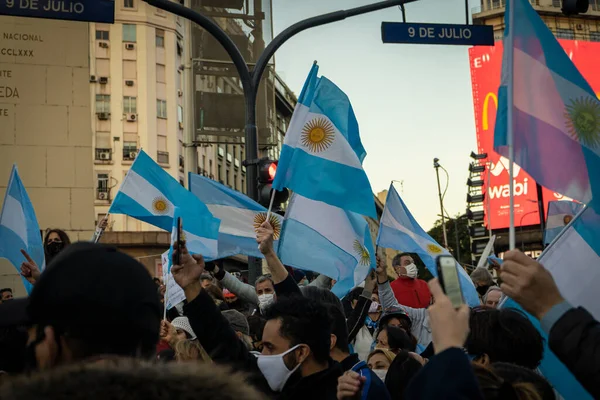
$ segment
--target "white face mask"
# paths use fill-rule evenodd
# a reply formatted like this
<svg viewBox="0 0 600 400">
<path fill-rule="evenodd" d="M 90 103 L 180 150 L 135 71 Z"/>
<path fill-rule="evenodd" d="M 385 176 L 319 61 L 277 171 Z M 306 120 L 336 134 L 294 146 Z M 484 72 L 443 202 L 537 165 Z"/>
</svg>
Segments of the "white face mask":
<svg viewBox="0 0 600 400">
<path fill-rule="evenodd" d="M 274 294 L 264 294 L 258 296 L 259 304 L 259 308 L 260 306 L 261 310 L 273 303 L 274 299 Z"/>
<path fill-rule="evenodd" d="M 282 390 L 290 376 L 300 367 L 301 363 L 299 363 L 293 370 L 289 370 L 285 364 L 283 357 L 296 349 L 301 345 L 296 345 L 284 353 L 277 355 L 266 355 L 254 354 L 257 358 L 257 365 L 263 375 L 267 381 L 271 389 L 276 392 L 280 392 Z"/>
<path fill-rule="evenodd" d="M 368 312 L 370 313 L 374 313 L 378 311 L 379 306 L 380 306 L 378 302 L 374 301 L 371 304 Z"/>
<path fill-rule="evenodd" d="M 372 372 L 384 382 L 388 371 L 387 370 L 379 369 L 373 369 Z"/>
<path fill-rule="evenodd" d="M 413 262 L 405 267 L 407 272 L 406 271 L 406 276 L 413 279 L 417 277 L 418 275 L 418 269 L 417 267 Z"/>
</svg>

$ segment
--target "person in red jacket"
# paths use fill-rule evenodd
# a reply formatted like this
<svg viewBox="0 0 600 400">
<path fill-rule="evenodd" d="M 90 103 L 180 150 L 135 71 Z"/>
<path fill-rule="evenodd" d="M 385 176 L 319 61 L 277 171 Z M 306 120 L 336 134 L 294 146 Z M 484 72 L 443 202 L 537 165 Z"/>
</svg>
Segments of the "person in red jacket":
<svg viewBox="0 0 600 400">
<path fill-rule="evenodd" d="M 418 270 L 411 255 L 404 253 L 395 256 L 392 262 L 392 266 L 399 277 L 391 283 L 391 287 L 396 298 L 399 304 L 413 308 L 426 308 L 430 305 L 431 295 L 428 285 L 425 281 L 417 278 Z"/>
</svg>

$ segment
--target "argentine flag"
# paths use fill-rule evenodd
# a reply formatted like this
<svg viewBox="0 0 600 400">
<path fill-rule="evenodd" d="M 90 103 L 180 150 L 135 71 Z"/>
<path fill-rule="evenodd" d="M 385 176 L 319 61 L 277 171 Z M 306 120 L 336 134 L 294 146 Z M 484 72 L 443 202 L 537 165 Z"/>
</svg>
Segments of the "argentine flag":
<svg viewBox="0 0 600 400">
<path fill-rule="evenodd" d="M 294 194 L 286 211 L 282 238 L 280 242 L 278 255 L 282 263 L 300 269 L 314 271 L 329 277 L 337 281 L 331 291 L 341 298 L 365 280 L 369 272 L 376 267 L 375 253 L 368 223 L 362 215 L 352 212 L 318 201 Z"/>
<path fill-rule="evenodd" d="M 0 216 L 0 257 L 8 260 L 20 273 L 20 266 L 25 259 L 20 250 L 24 249 L 43 271 L 45 262 L 41 233 L 33 206 L 18 173 L 16 165 L 13 165 Z M 33 287 L 25 278 L 21 277 L 28 295 Z"/>
<path fill-rule="evenodd" d="M 570 201 L 550 201 L 548 204 L 548 216 L 546 222 L 544 236 L 544 243 L 549 244 L 556 238 L 563 229 L 583 208 L 583 204 Z"/>
<path fill-rule="evenodd" d="M 258 249 L 256 238 L 256 230 L 266 219 L 267 209 L 243 194 L 227 187 L 211 179 L 195 174 L 190 174 L 189 179 L 191 192 L 199 198 L 208 208 L 213 215 L 221 221 L 219 230 L 218 251 L 218 259 L 238 254 L 262 258 L 263 256 Z M 283 217 L 271 212 L 269 220 L 274 229 L 275 242 L 273 247 L 277 249 L 283 221 Z"/>
<path fill-rule="evenodd" d="M 514 162 L 519 165 L 540 184 L 554 191 L 587 204 L 593 197 L 600 200 L 600 102 L 587 82 L 569 58 L 552 33 L 527 0 L 512 0 L 507 2 L 504 52 L 501 84 L 498 94 L 498 109 L 494 140 L 494 150 L 508 158 L 508 135 L 511 124 L 513 129 Z M 513 93 L 513 104 L 508 104 L 510 89 Z M 509 111 L 513 113 L 509 121 Z"/>
<path fill-rule="evenodd" d="M 286 187 L 304 197 L 325 203 L 360 214 L 377 218 L 371 186 L 362 165 L 366 152 L 361 143 L 358 124 L 349 100 L 345 93 L 325 77 L 317 78 L 318 66 L 314 64 L 303 88 L 286 134 L 273 185 L 273 189 L 280 190 Z"/>
<path fill-rule="evenodd" d="M 181 185 L 157 164 L 144 152 L 140 151 L 122 183 L 117 194 L 110 207 L 109 214 L 124 214 L 148 223 L 167 231 L 171 232 L 175 215 L 175 209 L 179 207 L 178 214 L 182 219 L 189 239 L 188 248 L 190 252 L 203 255 L 206 259 L 214 259 L 218 253 L 217 245 L 218 237 L 219 220 L 214 218 L 206 206 L 195 196 Z"/>
<path fill-rule="evenodd" d="M 551 273 L 562 296 L 574 307 L 584 307 L 596 320 L 600 320 L 600 305 L 597 294 L 600 281 L 600 215 L 591 207 L 587 207 L 579 213 L 542 254 L 537 260 Z M 544 357 L 540 366 L 541 372 L 555 388 L 565 400 L 584 400 L 592 398 L 569 371 L 550 350 L 546 342 Z M 547 341 L 547 335 L 542 330 L 540 323 L 535 317 L 527 314 L 528 317 Z M 501 306 L 516 308 L 524 312 L 520 306 L 510 298 Z"/>
<path fill-rule="evenodd" d="M 450 253 L 436 242 L 421 228 L 405 205 L 392 184 L 389 190 L 381 219 L 377 241 L 377 245 L 386 248 L 390 248 L 404 252 L 410 252 L 418 254 L 425 265 L 433 276 L 437 278 L 436 257 L 442 255 L 450 255 Z M 460 284 L 465 300 L 471 307 L 480 305 L 479 297 L 469 276 L 462 267 L 458 265 Z"/>
</svg>

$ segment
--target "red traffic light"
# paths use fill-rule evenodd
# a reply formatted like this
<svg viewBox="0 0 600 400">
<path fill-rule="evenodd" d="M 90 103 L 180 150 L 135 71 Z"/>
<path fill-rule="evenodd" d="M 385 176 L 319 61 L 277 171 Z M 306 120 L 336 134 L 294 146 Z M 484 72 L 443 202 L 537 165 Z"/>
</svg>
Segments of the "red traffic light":
<svg viewBox="0 0 600 400">
<path fill-rule="evenodd" d="M 268 173 L 271 180 L 274 180 L 276 174 L 277 168 L 277 162 L 274 162 L 270 164 L 268 168 Z"/>
</svg>

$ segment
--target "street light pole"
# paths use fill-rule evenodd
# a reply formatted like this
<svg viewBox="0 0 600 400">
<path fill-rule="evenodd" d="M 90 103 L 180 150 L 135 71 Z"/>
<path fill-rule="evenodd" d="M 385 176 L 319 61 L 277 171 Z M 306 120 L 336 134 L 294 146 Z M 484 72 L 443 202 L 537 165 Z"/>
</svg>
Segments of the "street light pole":
<svg viewBox="0 0 600 400">
<path fill-rule="evenodd" d="M 419 0 L 387 0 L 346 10 L 337 11 L 309 18 L 296 23 L 287 28 L 275 37 L 261 54 L 251 71 L 237 46 L 224 30 L 213 20 L 191 9 L 170 0 L 143 0 L 148 4 L 187 19 L 199 25 L 218 41 L 231 58 L 238 73 L 243 89 L 245 100 L 245 148 L 246 152 L 244 163 L 247 175 L 246 188 L 248 197 L 254 200 L 258 200 L 258 142 L 256 122 L 256 109 L 257 95 L 261 78 L 268 63 L 277 49 L 293 36 L 307 29 L 343 20 L 347 18 L 413 2 Z M 249 258 L 249 278 L 252 283 L 260 273 L 260 260 Z M 191 170 L 198 166 L 192 166 Z"/>
<path fill-rule="evenodd" d="M 443 204 L 443 197 L 442 195 L 439 174 L 439 170 L 440 166 L 438 158 L 434 158 L 434 167 L 436 171 L 438 191 L 438 194 L 440 203 L 442 223 L 443 236 L 444 240 L 444 245 L 447 250 L 448 247 L 448 242 L 445 221 L 445 214 Z"/>
</svg>

